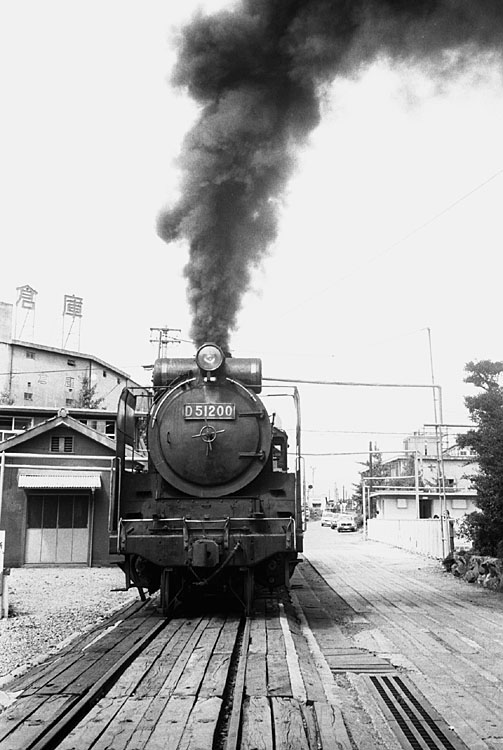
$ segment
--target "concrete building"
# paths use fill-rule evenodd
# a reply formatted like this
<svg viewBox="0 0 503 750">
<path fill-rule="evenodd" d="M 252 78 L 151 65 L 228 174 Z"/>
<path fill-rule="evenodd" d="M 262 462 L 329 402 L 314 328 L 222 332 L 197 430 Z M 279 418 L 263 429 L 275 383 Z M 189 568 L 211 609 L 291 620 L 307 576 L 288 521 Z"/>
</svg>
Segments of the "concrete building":
<svg viewBox="0 0 503 750">
<path fill-rule="evenodd" d="M 423 431 L 415 434 L 404 441 L 404 454 L 395 457 L 383 463 L 386 468 L 387 478 L 375 479 L 369 499 L 373 501 L 379 519 L 425 519 L 439 517 L 446 512 L 451 519 L 459 519 L 475 510 L 476 491 L 473 489 L 471 477 L 478 472 L 477 455 L 468 449 L 460 449 L 455 443 L 455 437 L 450 439 L 450 446 L 445 439 L 439 457 L 437 453 L 437 437 L 434 433 Z M 443 488 L 440 478 L 443 474 L 444 479 Z"/>
<path fill-rule="evenodd" d="M 437 445 L 437 437 L 434 432 L 424 430 L 415 433 L 404 440 L 404 450 L 409 458 L 416 457 L 420 486 L 431 487 L 438 485 L 439 459 L 445 480 L 445 485 L 448 490 L 467 490 L 472 488 L 471 476 L 478 471 L 477 457 L 475 452 L 468 448 L 459 448 L 456 443 L 457 436 L 447 434 L 443 436 L 439 452 Z M 406 455 L 389 460 L 390 476 L 399 476 L 403 473 L 407 459 Z"/>
<path fill-rule="evenodd" d="M 107 410 L 115 410 L 121 390 L 127 385 L 136 385 L 126 373 L 94 356 L 61 348 L 52 347 L 36 343 L 12 339 L 13 313 L 13 305 L 0 302 L 0 404 L 9 405 L 38 407 L 69 408 L 82 405 L 83 388 L 94 388 L 92 400 L 99 403 L 99 408 Z"/>
<path fill-rule="evenodd" d="M 467 514 L 475 510 L 476 490 L 445 491 L 445 498 L 443 493 L 435 490 L 427 490 L 421 489 L 416 491 L 410 488 L 380 489 L 370 493 L 369 499 L 375 501 L 378 520 L 397 519 L 423 519 L 438 518 L 446 512 L 451 519 L 461 519 Z"/>
</svg>

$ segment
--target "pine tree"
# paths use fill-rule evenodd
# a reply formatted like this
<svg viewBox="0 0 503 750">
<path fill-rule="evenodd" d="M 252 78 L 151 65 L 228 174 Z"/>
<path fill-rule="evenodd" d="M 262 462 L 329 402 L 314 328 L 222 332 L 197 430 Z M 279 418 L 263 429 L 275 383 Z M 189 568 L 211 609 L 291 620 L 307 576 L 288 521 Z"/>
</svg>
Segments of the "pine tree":
<svg viewBox="0 0 503 750">
<path fill-rule="evenodd" d="M 482 390 L 477 395 L 465 397 L 465 403 L 473 421 L 478 427 L 458 437 L 458 445 L 463 448 L 470 447 L 477 453 L 478 458 L 479 472 L 471 478 L 477 493 L 476 505 L 480 510 L 467 516 L 466 529 L 473 542 L 474 548 L 479 554 L 503 556 L 503 389 L 499 382 L 500 376 L 503 371 L 503 361 L 483 360 L 479 362 L 469 362 L 465 367 L 465 371 L 469 373 L 465 381 Z"/>
<path fill-rule="evenodd" d="M 98 408 L 104 400 L 104 397 L 94 397 L 97 389 L 97 384 L 91 385 L 88 375 L 84 375 L 81 379 L 81 390 L 80 390 L 77 402 L 77 406 L 83 408 Z"/>
</svg>

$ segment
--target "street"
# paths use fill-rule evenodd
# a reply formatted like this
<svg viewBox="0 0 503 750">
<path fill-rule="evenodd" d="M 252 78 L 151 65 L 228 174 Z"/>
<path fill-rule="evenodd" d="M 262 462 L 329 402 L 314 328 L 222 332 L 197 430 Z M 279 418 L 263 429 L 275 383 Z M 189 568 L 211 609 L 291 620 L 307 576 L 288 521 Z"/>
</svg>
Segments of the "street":
<svg viewBox="0 0 503 750">
<path fill-rule="evenodd" d="M 304 584 L 308 584 L 319 603 L 328 611 L 332 625 L 331 633 L 315 619 L 309 622 L 309 604 L 306 598 L 302 606 L 307 605 L 306 616 L 323 652 L 333 664 L 334 644 L 361 651 L 378 660 L 376 664 L 389 664 L 408 678 L 470 750 L 494 750 L 503 746 L 503 595 L 466 583 L 445 572 L 440 562 L 375 542 L 364 540 L 362 533 L 339 533 L 316 522 L 310 522 L 305 536 L 304 563 L 300 567 L 297 580 L 303 581 L 298 594 L 301 601 Z M 364 688 L 356 667 L 345 675 L 355 689 Z M 338 596 L 329 598 L 318 581 L 317 571 Z M 365 695 L 360 690 L 360 697 L 365 703 Z"/>
</svg>

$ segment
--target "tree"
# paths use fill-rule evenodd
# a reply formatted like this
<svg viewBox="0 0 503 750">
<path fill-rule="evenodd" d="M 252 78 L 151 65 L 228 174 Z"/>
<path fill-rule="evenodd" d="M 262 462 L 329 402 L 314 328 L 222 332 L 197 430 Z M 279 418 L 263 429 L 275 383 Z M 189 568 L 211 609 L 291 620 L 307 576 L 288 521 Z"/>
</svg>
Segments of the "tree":
<svg viewBox="0 0 503 750">
<path fill-rule="evenodd" d="M 383 463 L 382 453 L 378 449 L 377 445 L 371 443 L 370 446 L 371 453 L 368 460 L 361 464 L 365 467 L 360 473 L 362 483 L 367 479 L 367 487 L 372 488 L 372 481 L 377 478 L 382 479 L 382 483 L 385 483 L 385 478 L 389 478 L 389 467 Z M 353 502 L 363 510 L 362 484 L 358 485 L 354 485 Z M 370 502 L 370 506 L 367 510 L 369 517 L 376 517 L 376 502 L 373 497 Z"/>
<path fill-rule="evenodd" d="M 416 466 L 416 458 L 413 454 L 409 454 L 401 463 L 401 471 L 403 476 L 394 477 L 392 483 L 394 487 L 412 488 L 415 487 L 415 473 L 418 472 L 418 485 L 420 488 L 424 488 L 425 482 L 419 467 Z"/>
<path fill-rule="evenodd" d="M 416 469 L 415 463 L 416 459 L 413 455 L 408 456 L 402 463 L 401 470 L 404 476 L 391 476 L 390 465 L 383 462 L 382 454 L 375 445 L 372 460 L 368 460 L 362 464 L 365 468 L 360 473 L 362 483 L 353 486 L 354 489 L 352 499 L 355 504 L 359 507 L 363 507 L 362 486 L 363 480 L 367 480 L 367 485 L 371 490 L 374 485 L 381 487 L 386 487 L 389 483 L 394 487 L 402 487 L 407 488 L 415 486 L 415 480 L 414 476 Z M 369 517 L 375 517 L 376 513 L 376 500 L 372 497 L 370 507 L 368 510 Z M 425 484 L 423 477 L 419 474 L 418 479 L 419 488 L 423 488 Z M 370 476 L 375 481 L 371 481 Z"/>
<path fill-rule="evenodd" d="M 5 405 L 13 405 L 14 403 L 14 399 L 11 395 L 9 390 L 7 389 L 6 389 L 1 392 L 0 393 L 0 404 Z"/>
<path fill-rule="evenodd" d="M 92 386 L 87 373 L 81 379 L 81 389 L 79 393 L 76 406 L 83 408 L 98 408 L 103 401 L 105 397 L 94 397 L 97 389 L 97 383 Z"/>
<path fill-rule="evenodd" d="M 468 374 L 464 381 L 482 390 L 477 395 L 465 397 L 465 403 L 473 421 L 478 427 L 458 436 L 457 444 L 462 448 L 470 447 L 478 454 L 479 473 L 472 477 L 473 484 L 477 492 L 476 506 L 480 509 L 467 517 L 466 527 L 475 549 L 479 554 L 503 556 L 503 389 L 499 382 L 500 377 L 503 372 L 503 361 L 482 360 L 478 362 L 469 362 L 464 368 Z"/>
</svg>

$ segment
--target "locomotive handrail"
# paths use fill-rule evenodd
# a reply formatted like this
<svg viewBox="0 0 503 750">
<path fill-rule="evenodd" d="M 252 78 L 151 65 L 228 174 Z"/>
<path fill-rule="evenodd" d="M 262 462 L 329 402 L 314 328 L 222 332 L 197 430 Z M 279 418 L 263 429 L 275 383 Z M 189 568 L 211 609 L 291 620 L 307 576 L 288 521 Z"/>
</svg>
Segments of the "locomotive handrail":
<svg viewBox="0 0 503 750">
<path fill-rule="evenodd" d="M 153 404 L 150 414 L 150 419 L 153 426 L 156 422 L 157 414 L 159 410 L 165 399 L 161 397 L 158 402 Z M 188 377 L 186 380 L 181 382 L 180 384 L 188 383 L 196 380 L 196 377 Z M 169 393 L 166 394 L 169 395 Z"/>
<path fill-rule="evenodd" d="M 300 395 L 299 390 L 296 385 L 291 385 L 292 393 L 286 393 L 266 394 L 270 397 L 286 396 L 293 399 L 296 415 L 295 444 L 295 474 L 296 478 L 295 485 L 295 502 L 296 512 L 300 518 L 302 514 L 306 498 L 305 481 L 305 475 L 302 469 L 302 461 L 301 436 L 302 432 L 301 427 L 301 416 Z M 270 386 L 264 386 L 274 388 L 273 380 L 277 380 L 282 383 L 293 383 L 294 381 L 270 378 L 264 378 L 265 381 L 270 380 Z"/>
</svg>

